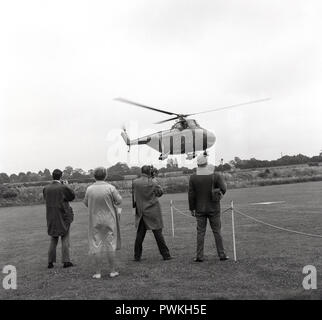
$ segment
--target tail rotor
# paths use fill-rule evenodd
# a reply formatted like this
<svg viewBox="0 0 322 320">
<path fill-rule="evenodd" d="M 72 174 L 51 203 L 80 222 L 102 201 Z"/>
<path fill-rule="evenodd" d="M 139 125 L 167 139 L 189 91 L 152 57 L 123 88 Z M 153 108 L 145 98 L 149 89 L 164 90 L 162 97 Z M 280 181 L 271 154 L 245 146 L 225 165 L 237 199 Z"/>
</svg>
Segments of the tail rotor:
<svg viewBox="0 0 322 320">
<path fill-rule="evenodd" d="M 129 146 L 129 150 L 127 151 L 130 151 L 130 145 L 131 147 L 130 139 L 127 133 L 125 126 L 123 124 L 122 129 L 121 135 L 123 139 L 127 146 Z"/>
</svg>

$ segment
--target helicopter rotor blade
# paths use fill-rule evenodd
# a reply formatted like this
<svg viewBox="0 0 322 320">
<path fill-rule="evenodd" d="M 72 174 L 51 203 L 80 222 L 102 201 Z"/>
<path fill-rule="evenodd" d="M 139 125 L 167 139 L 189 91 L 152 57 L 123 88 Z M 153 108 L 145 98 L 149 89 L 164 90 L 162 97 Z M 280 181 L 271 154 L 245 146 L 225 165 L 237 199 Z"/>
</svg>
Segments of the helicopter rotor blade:
<svg viewBox="0 0 322 320">
<path fill-rule="evenodd" d="M 154 123 L 155 124 L 160 124 L 175 120 L 179 118 L 177 115 L 176 117 L 175 117 L 168 119 L 164 120 Z"/>
<path fill-rule="evenodd" d="M 130 104 L 147 109 L 148 109 L 159 112 L 164 113 L 170 115 L 174 115 L 178 116 L 180 115 L 172 112 L 171 112 L 155 108 L 151 107 L 135 102 L 122 98 L 115 98 L 114 100 L 129 104 Z"/>
<path fill-rule="evenodd" d="M 222 107 L 214 109 L 201 112 L 185 115 L 187 116 L 191 116 L 201 114 L 212 112 L 218 111 L 226 109 L 235 108 L 240 106 L 252 104 L 261 102 L 266 101 L 272 99 L 271 98 L 267 98 L 263 99 L 255 100 L 243 103 L 236 104 L 224 107 Z"/>
</svg>

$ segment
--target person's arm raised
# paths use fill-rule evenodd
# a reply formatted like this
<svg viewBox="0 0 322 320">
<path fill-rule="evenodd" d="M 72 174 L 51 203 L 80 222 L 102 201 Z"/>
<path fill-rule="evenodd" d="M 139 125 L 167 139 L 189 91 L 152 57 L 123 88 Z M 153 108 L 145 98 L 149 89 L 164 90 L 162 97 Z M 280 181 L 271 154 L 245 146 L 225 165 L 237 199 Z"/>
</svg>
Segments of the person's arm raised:
<svg viewBox="0 0 322 320">
<path fill-rule="evenodd" d="M 87 208 L 88 206 L 88 190 L 87 188 L 83 202 Z"/>
<path fill-rule="evenodd" d="M 116 188 L 114 187 L 113 186 L 112 192 L 113 200 L 115 205 L 118 206 L 122 203 L 122 198 L 120 194 Z"/>
<path fill-rule="evenodd" d="M 65 200 L 69 202 L 74 200 L 75 198 L 75 194 L 73 190 L 65 185 L 64 186 L 64 192 Z"/>
<path fill-rule="evenodd" d="M 154 194 L 155 192 L 156 197 L 161 197 L 163 194 L 164 193 L 162 188 L 161 186 L 156 179 L 152 179 L 154 190 Z"/>
</svg>

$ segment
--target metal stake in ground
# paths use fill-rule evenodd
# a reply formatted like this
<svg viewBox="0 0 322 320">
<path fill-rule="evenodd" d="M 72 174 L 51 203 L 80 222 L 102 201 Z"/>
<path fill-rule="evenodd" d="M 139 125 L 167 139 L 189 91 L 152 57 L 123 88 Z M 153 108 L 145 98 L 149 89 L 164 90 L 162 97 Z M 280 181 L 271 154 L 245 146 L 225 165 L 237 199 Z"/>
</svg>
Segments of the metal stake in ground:
<svg viewBox="0 0 322 320">
<path fill-rule="evenodd" d="M 232 226 L 233 242 L 234 259 L 235 262 L 237 262 L 236 247 L 235 233 L 235 229 L 234 212 L 234 205 L 232 200 L 231 202 L 231 206 L 232 222 Z"/>
<path fill-rule="evenodd" d="M 173 204 L 173 200 L 170 200 L 170 207 L 171 217 L 172 233 L 172 234 L 173 239 L 175 235 L 174 234 L 174 219 Z"/>
</svg>

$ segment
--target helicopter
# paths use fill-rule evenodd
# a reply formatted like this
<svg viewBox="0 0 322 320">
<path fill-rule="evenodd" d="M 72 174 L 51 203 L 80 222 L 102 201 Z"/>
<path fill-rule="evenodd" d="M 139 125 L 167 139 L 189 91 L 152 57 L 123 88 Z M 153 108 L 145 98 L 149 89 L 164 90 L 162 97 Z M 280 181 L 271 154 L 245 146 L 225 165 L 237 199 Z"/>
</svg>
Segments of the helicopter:
<svg viewBox="0 0 322 320">
<path fill-rule="evenodd" d="M 115 98 L 114 100 L 158 112 L 173 116 L 171 118 L 160 121 L 154 124 L 160 124 L 175 120 L 175 122 L 170 129 L 161 131 L 136 139 L 131 140 L 129 137 L 125 128 L 124 127 L 121 135 L 124 141 L 129 148 L 129 152 L 132 145 L 146 145 L 161 153 L 158 160 L 166 160 L 169 155 L 178 155 L 187 154 L 187 160 L 192 160 L 197 156 L 197 152 L 203 151 L 207 155 L 207 149 L 211 148 L 215 143 L 216 139 L 215 135 L 210 131 L 201 127 L 195 119 L 187 119 L 188 117 L 197 115 L 241 106 L 266 101 L 271 98 L 268 98 L 241 103 L 196 113 L 188 114 L 180 114 L 148 106 L 122 98 Z"/>
</svg>

